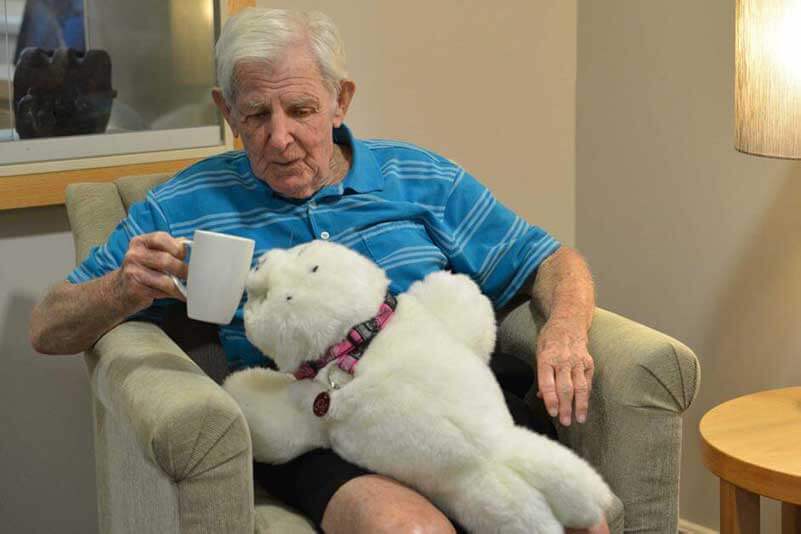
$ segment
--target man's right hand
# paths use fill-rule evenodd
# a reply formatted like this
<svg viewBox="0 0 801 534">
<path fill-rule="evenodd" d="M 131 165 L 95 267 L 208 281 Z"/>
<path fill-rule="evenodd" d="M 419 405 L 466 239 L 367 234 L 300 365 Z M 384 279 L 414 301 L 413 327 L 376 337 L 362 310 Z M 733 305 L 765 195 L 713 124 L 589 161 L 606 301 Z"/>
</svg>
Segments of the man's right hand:
<svg viewBox="0 0 801 534">
<path fill-rule="evenodd" d="M 121 266 L 116 273 L 116 294 L 125 304 L 136 311 L 149 307 L 155 299 L 168 298 L 184 299 L 176 287 L 170 275 L 174 275 L 185 280 L 188 274 L 188 265 L 184 262 L 185 248 L 183 240 L 175 238 L 163 231 L 135 236 L 131 240 Z"/>
<path fill-rule="evenodd" d="M 157 298 L 174 298 L 183 300 L 170 275 L 186 279 L 189 267 L 183 262 L 185 247 L 182 240 L 174 238 L 165 232 L 155 232 L 134 237 L 130 242 L 120 268 L 98 278 L 79 284 L 63 281 L 50 289 L 44 299 L 35 306 L 30 321 L 30 337 L 32 345 L 38 352 L 48 354 L 72 354 L 87 350 L 104 334 L 133 314 L 150 306 Z"/>
</svg>

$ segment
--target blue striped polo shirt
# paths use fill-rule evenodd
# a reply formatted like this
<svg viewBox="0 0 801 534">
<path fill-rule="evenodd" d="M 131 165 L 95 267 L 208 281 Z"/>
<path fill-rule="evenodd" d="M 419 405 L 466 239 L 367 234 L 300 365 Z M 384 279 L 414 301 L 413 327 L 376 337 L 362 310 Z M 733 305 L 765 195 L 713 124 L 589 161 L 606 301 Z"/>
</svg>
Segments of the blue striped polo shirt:
<svg viewBox="0 0 801 534">
<path fill-rule="evenodd" d="M 175 237 L 192 237 L 195 230 L 202 229 L 250 238 L 256 242 L 252 267 L 256 267 L 259 257 L 272 248 L 286 248 L 315 239 L 327 239 L 345 245 L 371 258 L 387 272 L 393 293 L 400 293 L 431 272 L 445 269 L 471 276 L 498 309 L 510 300 L 543 260 L 559 248 L 559 243 L 542 229 L 531 225 L 498 202 L 488 189 L 458 165 L 430 151 L 403 142 L 355 139 L 345 125 L 333 131 L 335 142 L 352 146 L 352 166 L 342 182 L 324 187 L 304 201 L 282 197 L 254 175 L 245 152 L 235 151 L 211 157 L 182 170 L 173 178 L 149 191 L 144 201 L 131 206 L 127 217 L 118 225 L 105 244 L 93 248 L 86 259 L 66 278 L 70 283 L 82 283 L 119 268 L 132 238 L 140 234 L 164 230 Z M 220 339 L 232 369 L 267 363 L 268 359 L 245 338 L 243 316 L 244 295 L 232 323 L 218 327 Z M 171 299 L 160 299 L 149 308 L 131 318 L 158 322 Z"/>
</svg>

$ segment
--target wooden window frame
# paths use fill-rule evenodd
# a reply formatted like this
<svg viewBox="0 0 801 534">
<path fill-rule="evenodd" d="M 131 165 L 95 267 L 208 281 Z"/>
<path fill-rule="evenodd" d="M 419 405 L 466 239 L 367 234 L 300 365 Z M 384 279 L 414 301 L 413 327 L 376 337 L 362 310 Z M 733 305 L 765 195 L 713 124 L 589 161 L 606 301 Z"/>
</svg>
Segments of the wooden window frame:
<svg viewBox="0 0 801 534">
<path fill-rule="evenodd" d="M 67 185 L 77 182 L 109 182 L 123 176 L 167 172 L 176 172 L 208 155 L 208 149 L 186 149 L 188 150 L 150 153 L 126 156 L 110 156 L 106 158 L 113 161 L 128 160 L 123 164 L 102 165 L 103 158 L 87 159 L 88 165 L 82 167 L 79 159 L 71 170 L 45 171 L 49 162 L 35 163 L 30 165 L 43 170 L 24 174 L 0 176 L 0 210 L 64 204 L 65 198 L 65 189 Z M 225 13 L 229 16 L 244 8 L 255 6 L 255 0 L 225 0 L 226 9 Z M 230 145 L 241 150 L 241 143 L 232 139 L 232 135 L 226 124 L 225 140 Z M 153 161 L 160 158 L 164 161 Z"/>
</svg>

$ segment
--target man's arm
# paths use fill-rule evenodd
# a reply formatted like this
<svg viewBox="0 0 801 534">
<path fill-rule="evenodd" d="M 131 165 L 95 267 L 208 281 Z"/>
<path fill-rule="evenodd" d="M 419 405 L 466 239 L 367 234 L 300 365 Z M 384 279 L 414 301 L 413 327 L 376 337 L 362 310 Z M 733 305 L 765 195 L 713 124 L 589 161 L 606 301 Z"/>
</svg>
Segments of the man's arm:
<svg viewBox="0 0 801 534">
<path fill-rule="evenodd" d="M 121 267 L 97 279 L 81 284 L 72 284 L 65 281 L 52 288 L 41 302 L 36 305 L 32 313 L 29 334 L 32 345 L 38 352 L 46 354 L 75 354 L 88 349 L 105 333 L 131 315 L 148 307 L 158 298 L 182 298 L 168 274 L 186 278 L 188 266 L 183 262 L 184 248 L 180 241 L 163 232 L 138 235 L 131 240 Z"/>
<path fill-rule="evenodd" d="M 36 351 L 45 354 L 73 354 L 81 352 L 92 346 L 100 336 L 139 310 L 128 306 L 117 296 L 118 288 L 117 278 L 119 269 L 99 278 L 79 285 L 64 281 L 50 289 L 42 301 L 36 305 L 31 316 L 30 329 L 31 342 Z"/>
<path fill-rule="evenodd" d="M 546 318 L 546 322 L 538 336 L 536 354 L 539 394 L 543 399 L 547 410 L 552 417 L 558 416 L 562 425 L 569 427 L 573 414 L 579 423 L 583 423 L 586 418 L 594 368 L 593 360 L 587 349 L 588 333 L 592 320 L 595 304 L 594 286 L 591 274 L 585 261 L 577 251 L 568 247 L 562 247 L 539 266 L 534 281 L 528 288 L 535 303 Z M 575 401 L 575 413 L 573 407 Z"/>
</svg>

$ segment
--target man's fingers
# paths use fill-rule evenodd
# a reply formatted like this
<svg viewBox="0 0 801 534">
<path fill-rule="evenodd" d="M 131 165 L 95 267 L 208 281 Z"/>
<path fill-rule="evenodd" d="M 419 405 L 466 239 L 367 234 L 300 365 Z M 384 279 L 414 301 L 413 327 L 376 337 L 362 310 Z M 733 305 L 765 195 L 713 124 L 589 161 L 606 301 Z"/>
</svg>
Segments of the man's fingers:
<svg viewBox="0 0 801 534">
<path fill-rule="evenodd" d="M 185 253 L 184 240 L 174 238 L 163 231 L 135 236 L 131 241 L 125 257 L 131 261 L 151 269 L 185 278 L 188 274 L 188 266 L 183 260 Z"/>
<path fill-rule="evenodd" d="M 145 267 L 168 274 L 172 274 L 185 280 L 188 275 L 188 264 L 166 252 L 154 251 L 148 253 L 143 253 L 141 257 L 141 262 Z"/>
<path fill-rule="evenodd" d="M 573 382 L 575 405 L 575 413 L 576 421 L 580 423 L 585 423 L 589 405 L 589 386 L 586 380 L 583 366 L 577 365 L 573 370 L 572 376 Z"/>
<path fill-rule="evenodd" d="M 547 411 L 552 418 L 558 416 L 559 402 L 556 392 L 556 388 L 554 376 L 554 370 L 552 366 L 545 364 L 538 363 L 538 383 L 539 393 L 543 401 Z"/>
<path fill-rule="evenodd" d="M 566 366 L 558 370 L 556 375 L 557 387 L 557 391 L 559 398 L 559 413 L 560 423 L 564 426 L 569 426 L 571 422 L 574 391 L 570 367 Z"/>
<path fill-rule="evenodd" d="M 588 398 L 591 394 L 593 385 L 594 368 L 591 362 L 589 366 L 585 365 L 584 370 L 584 374 L 585 380 L 587 384 L 588 390 Z"/>
<path fill-rule="evenodd" d="M 131 272 L 131 277 L 148 292 L 148 296 L 152 298 L 163 298 L 167 297 L 172 298 L 185 299 L 177 289 L 171 277 L 159 271 L 147 268 L 148 267 L 139 266 Z"/>
<path fill-rule="evenodd" d="M 176 238 L 165 232 L 155 232 L 153 233 L 144 234 L 134 237 L 132 241 L 137 240 L 143 244 L 148 249 L 163 251 L 179 259 L 183 259 L 185 254 L 185 249 L 184 240 Z"/>
</svg>

